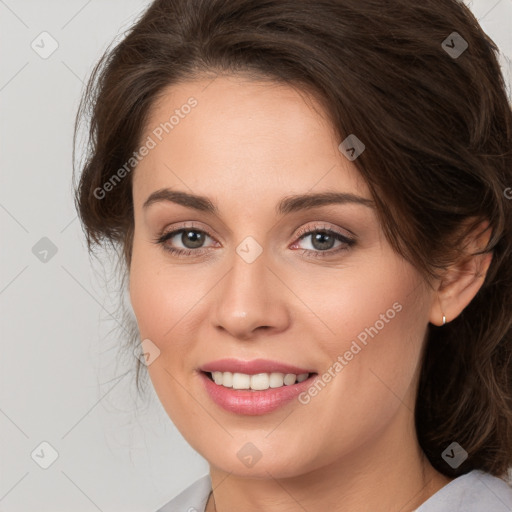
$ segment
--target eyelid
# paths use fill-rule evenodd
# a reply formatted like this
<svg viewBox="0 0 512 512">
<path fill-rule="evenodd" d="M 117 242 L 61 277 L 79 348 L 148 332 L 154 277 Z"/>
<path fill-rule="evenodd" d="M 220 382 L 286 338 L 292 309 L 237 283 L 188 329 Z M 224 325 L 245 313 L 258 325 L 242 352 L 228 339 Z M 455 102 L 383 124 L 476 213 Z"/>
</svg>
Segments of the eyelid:
<svg viewBox="0 0 512 512">
<path fill-rule="evenodd" d="M 340 228 L 336 227 L 325 222 L 314 222 L 312 226 L 311 224 L 305 226 L 298 231 L 295 236 L 298 238 L 305 234 L 309 234 L 315 231 L 322 231 L 333 232 L 353 242 L 356 242 L 358 238 L 353 232 L 345 228 L 342 230 L 347 233 L 340 232 Z"/>
<path fill-rule="evenodd" d="M 164 237 L 173 233 L 189 229 L 195 231 L 201 232 L 207 235 L 212 238 L 223 238 L 221 237 L 215 237 L 211 234 L 211 230 L 202 225 L 199 221 L 185 221 L 187 222 L 179 223 L 176 225 L 172 225 L 169 227 L 163 228 L 158 236 L 159 238 Z"/>
</svg>

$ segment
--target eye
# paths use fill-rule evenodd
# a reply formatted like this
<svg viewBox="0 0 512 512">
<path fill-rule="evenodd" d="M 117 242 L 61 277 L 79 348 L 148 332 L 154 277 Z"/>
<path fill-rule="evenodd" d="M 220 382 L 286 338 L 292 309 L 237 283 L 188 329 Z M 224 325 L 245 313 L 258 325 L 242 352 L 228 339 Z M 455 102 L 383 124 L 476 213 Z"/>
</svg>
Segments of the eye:
<svg viewBox="0 0 512 512">
<path fill-rule="evenodd" d="M 206 239 L 211 237 L 206 231 L 198 229 L 194 227 L 186 227 L 164 233 L 153 242 L 162 245 L 163 249 L 179 257 L 193 255 L 197 256 L 205 253 L 206 249 L 202 247 Z M 176 247 L 177 244 L 182 244 L 185 248 Z"/>
<path fill-rule="evenodd" d="M 299 241 L 294 243 L 292 248 L 296 248 L 300 241 L 310 238 L 310 245 L 312 249 L 307 248 L 303 249 L 303 254 L 307 254 L 316 257 L 327 257 L 349 249 L 357 242 L 353 239 L 335 230 L 331 229 L 326 226 L 314 226 L 304 228 L 298 232 Z M 334 249 L 336 242 L 340 244 Z"/>
<path fill-rule="evenodd" d="M 311 236 L 310 244 L 312 248 L 303 248 L 301 254 L 316 257 L 329 257 L 342 251 L 346 251 L 356 243 L 356 240 L 324 225 L 317 225 L 304 228 L 296 235 L 300 238 L 289 248 L 298 249 L 297 244 Z M 208 248 L 203 246 L 207 238 L 214 239 L 205 231 L 192 226 L 188 227 L 182 227 L 160 235 L 152 242 L 162 245 L 163 249 L 177 257 L 200 256 L 208 252 Z M 337 242 L 339 244 L 337 248 L 333 248 Z M 182 248 L 175 246 L 180 244 L 184 247 Z"/>
</svg>

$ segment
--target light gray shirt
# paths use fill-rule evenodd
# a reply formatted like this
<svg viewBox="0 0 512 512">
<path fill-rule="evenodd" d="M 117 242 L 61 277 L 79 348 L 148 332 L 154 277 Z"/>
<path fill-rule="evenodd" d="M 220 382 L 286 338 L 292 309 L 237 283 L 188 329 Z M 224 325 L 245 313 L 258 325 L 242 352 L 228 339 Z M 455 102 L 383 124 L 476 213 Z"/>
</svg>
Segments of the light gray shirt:
<svg viewBox="0 0 512 512">
<path fill-rule="evenodd" d="M 512 512 L 512 486 L 501 479 L 479 470 L 473 470 L 467 474 L 457 477 L 433 495 L 413 512 Z M 211 489 L 210 475 L 208 474 L 197 480 L 156 512 L 204 512 Z"/>
</svg>

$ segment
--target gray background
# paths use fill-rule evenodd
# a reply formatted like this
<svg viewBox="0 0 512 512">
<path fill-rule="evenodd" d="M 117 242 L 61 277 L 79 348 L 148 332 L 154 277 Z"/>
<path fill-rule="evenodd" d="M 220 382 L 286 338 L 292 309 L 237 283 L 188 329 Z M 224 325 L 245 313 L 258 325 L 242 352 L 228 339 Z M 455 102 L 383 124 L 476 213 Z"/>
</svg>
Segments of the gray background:
<svg viewBox="0 0 512 512">
<path fill-rule="evenodd" d="M 205 460 L 189 447 L 167 416 L 150 385 L 149 402 L 142 404 L 136 397 L 132 374 L 125 373 L 134 367 L 135 360 L 119 360 L 117 349 L 122 332 L 118 327 L 117 284 L 103 282 L 110 268 L 90 261 L 72 200 L 72 135 L 74 118 L 85 80 L 109 43 L 116 37 L 120 38 L 150 2 L 141 0 L 0 0 L 0 169 L 1 175 L 0 198 L 1 256 L 0 293 L 1 322 L 0 401 L 0 512 L 38 511 L 43 512 L 143 511 L 152 512 L 209 469 Z M 512 0 L 474 0 L 468 3 L 483 27 L 505 54 L 501 61 L 507 81 L 511 81 L 512 31 Z M 51 463 L 52 452 L 58 458 L 46 469 L 40 466 Z M 45 55 L 54 44 L 59 46 L 50 56 Z"/>
</svg>

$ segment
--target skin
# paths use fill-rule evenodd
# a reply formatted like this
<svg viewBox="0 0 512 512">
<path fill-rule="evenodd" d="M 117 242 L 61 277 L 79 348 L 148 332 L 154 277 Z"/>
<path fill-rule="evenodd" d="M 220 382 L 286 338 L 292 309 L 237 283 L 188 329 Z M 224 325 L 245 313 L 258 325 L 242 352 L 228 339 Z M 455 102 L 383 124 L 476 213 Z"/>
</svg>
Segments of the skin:
<svg viewBox="0 0 512 512">
<path fill-rule="evenodd" d="M 142 141 L 192 95 L 199 103 L 140 161 L 132 177 L 135 227 L 129 290 L 142 341 L 148 337 L 161 353 L 147 368 L 156 392 L 166 412 L 190 445 L 208 461 L 214 490 L 206 510 L 218 512 L 323 510 L 360 512 L 370 510 L 405 512 L 413 510 L 451 480 L 432 468 L 418 446 L 413 415 L 421 352 L 429 322 L 440 326 L 443 312 L 448 322 L 459 314 L 479 290 L 491 256 L 474 257 L 447 270 L 445 278 L 429 289 L 416 269 L 392 250 L 383 233 L 374 208 L 356 204 L 339 204 L 277 216 L 273 209 L 284 195 L 330 191 L 349 192 L 371 200 L 370 192 L 353 164 L 338 149 L 339 141 L 318 104 L 289 86 L 231 75 L 170 86 L 151 111 Z M 403 307 L 306 406 L 295 401 L 260 417 L 239 415 L 220 409 L 204 391 L 197 367 L 222 357 L 273 359 L 324 372 L 349 349 L 352 341 L 397 302 Z M 164 231 L 183 228 L 183 223 L 206 232 L 201 254 L 177 258 L 152 241 Z M 209 197 L 220 208 L 217 216 L 163 200 L 142 208 L 150 193 L 165 187 Z M 323 252 L 310 234 L 301 240 L 296 234 L 303 226 L 312 231 L 327 227 L 345 235 L 356 234 L 357 244 L 335 254 L 341 242 L 327 248 L 333 255 L 322 258 L 310 254 Z M 236 253 L 236 247 L 250 235 L 264 250 L 250 265 Z M 236 454 L 249 441 L 262 453 L 258 463 L 246 468 Z M 165 243 L 181 249 L 195 247 L 178 235 Z M 470 249 L 484 242 L 475 237 Z"/>
</svg>

